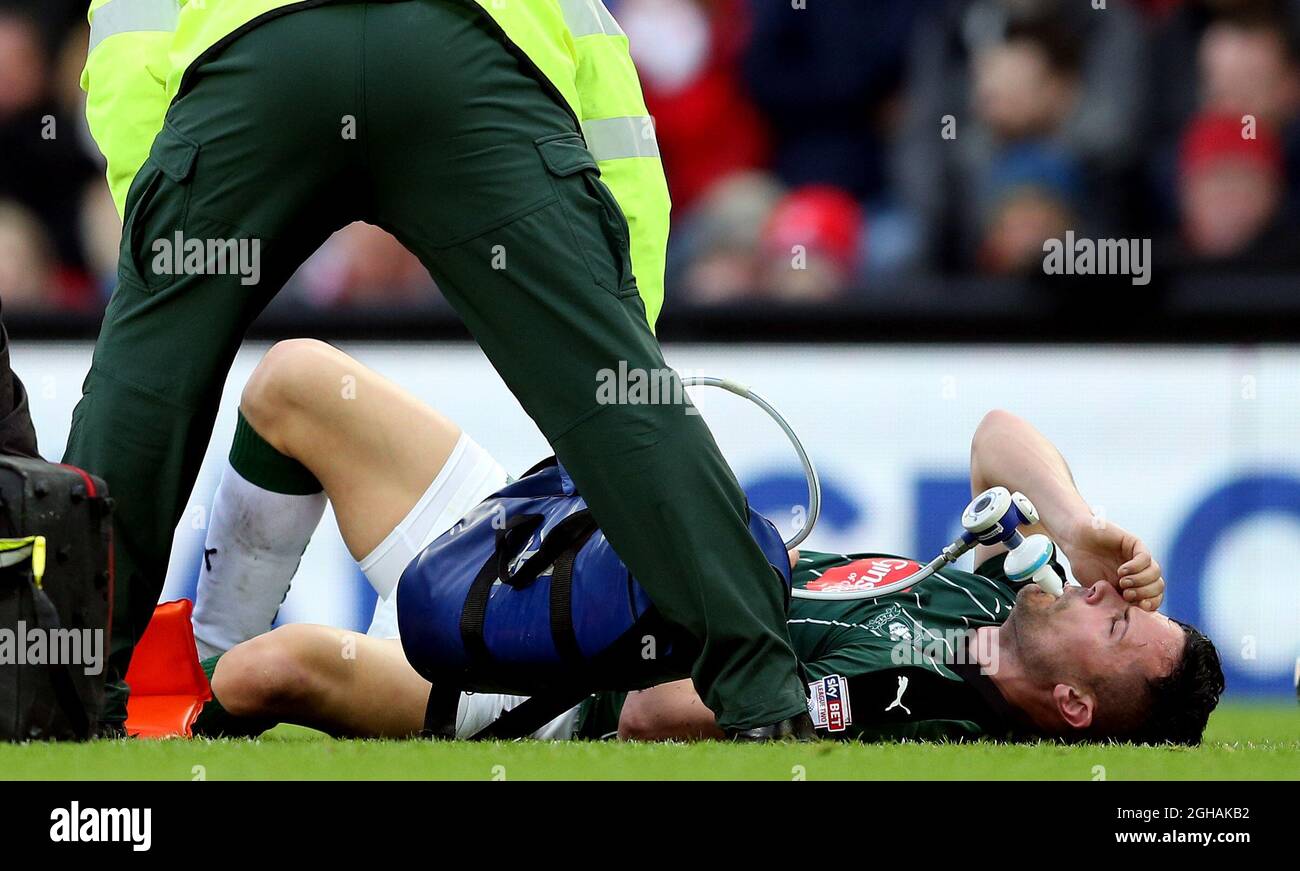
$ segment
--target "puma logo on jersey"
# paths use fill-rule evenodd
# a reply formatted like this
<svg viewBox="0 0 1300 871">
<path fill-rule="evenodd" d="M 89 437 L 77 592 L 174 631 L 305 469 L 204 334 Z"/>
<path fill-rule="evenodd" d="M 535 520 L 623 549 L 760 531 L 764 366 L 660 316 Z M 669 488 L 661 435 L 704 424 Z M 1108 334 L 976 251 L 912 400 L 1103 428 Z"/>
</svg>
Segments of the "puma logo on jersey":
<svg viewBox="0 0 1300 871">
<path fill-rule="evenodd" d="M 902 704 L 902 698 L 908 687 L 909 682 L 909 678 L 905 676 L 898 676 L 898 686 L 896 698 L 885 709 L 885 713 L 897 707 L 902 709 L 908 716 L 912 713 L 908 707 Z"/>
</svg>

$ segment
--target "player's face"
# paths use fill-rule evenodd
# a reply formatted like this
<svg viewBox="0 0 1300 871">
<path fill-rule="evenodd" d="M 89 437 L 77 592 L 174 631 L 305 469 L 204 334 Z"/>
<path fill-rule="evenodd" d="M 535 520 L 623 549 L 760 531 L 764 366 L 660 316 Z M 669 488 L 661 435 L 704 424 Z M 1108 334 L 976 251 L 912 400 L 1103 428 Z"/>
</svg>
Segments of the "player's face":
<svg viewBox="0 0 1300 871">
<path fill-rule="evenodd" d="M 1025 658 L 1043 668 L 1050 668 L 1060 676 L 1055 679 L 1065 682 L 1120 672 L 1138 672 L 1150 681 L 1169 674 L 1180 656 L 1184 642 L 1182 629 L 1162 614 L 1146 611 L 1125 601 L 1112 585 L 1100 581 L 1088 588 L 1067 586 L 1063 595 L 1058 599 L 1031 584 L 1022 589 L 1008 622 L 1012 623 Z"/>
</svg>

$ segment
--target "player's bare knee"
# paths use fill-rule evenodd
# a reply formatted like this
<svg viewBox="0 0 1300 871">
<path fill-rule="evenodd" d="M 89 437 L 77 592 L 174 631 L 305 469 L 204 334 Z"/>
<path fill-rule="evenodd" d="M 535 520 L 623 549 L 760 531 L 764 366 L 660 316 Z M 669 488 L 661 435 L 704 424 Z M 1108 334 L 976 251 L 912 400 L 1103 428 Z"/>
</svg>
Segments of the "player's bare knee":
<svg viewBox="0 0 1300 871">
<path fill-rule="evenodd" d="M 240 644 L 222 656 L 212 679 L 213 694 L 223 707 L 233 715 L 244 717 L 266 717 L 283 715 L 310 701 L 317 688 L 319 676 L 313 666 L 310 648 L 303 636 L 305 627 L 289 625 Z"/>
<path fill-rule="evenodd" d="M 976 432 L 977 437 L 995 432 L 1009 425 L 1013 424 L 1019 420 L 1013 413 L 1004 409 L 992 409 L 985 414 L 978 425 Z"/>
<path fill-rule="evenodd" d="M 264 356 L 252 373 L 241 396 L 240 409 L 246 419 L 266 440 L 274 442 L 277 434 L 288 429 L 293 417 L 310 413 L 314 401 L 319 395 L 322 372 L 342 353 L 325 343 L 312 339 L 291 339 L 276 343 Z"/>
<path fill-rule="evenodd" d="M 636 694 L 629 694 L 620 714 L 618 724 L 618 739 L 626 741 L 655 741 L 660 731 L 660 725 L 650 706 L 635 703 Z"/>
<path fill-rule="evenodd" d="M 625 715 L 620 717 L 618 725 L 618 738 L 622 741 L 635 741 L 650 740 L 641 728 L 639 722 L 634 718 L 630 718 Z"/>
</svg>

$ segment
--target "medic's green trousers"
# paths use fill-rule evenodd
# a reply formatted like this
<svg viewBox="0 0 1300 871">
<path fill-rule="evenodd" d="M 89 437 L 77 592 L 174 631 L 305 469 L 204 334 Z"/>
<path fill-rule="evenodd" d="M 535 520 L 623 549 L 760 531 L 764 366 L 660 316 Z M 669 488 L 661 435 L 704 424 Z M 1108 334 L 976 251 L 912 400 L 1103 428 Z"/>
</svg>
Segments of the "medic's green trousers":
<svg viewBox="0 0 1300 871">
<path fill-rule="evenodd" d="M 797 714 L 806 706 L 786 628 L 785 593 L 746 528 L 744 496 L 702 420 L 679 404 L 599 404 L 600 370 L 667 369 L 630 272 L 626 220 L 598 175 L 571 114 L 510 49 L 480 9 L 451 0 L 315 6 L 264 21 L 202 59 L 189 75 L 128 195 L 119 275 L 74 419 L 66 459 L 105 477 L 116 500 L 118 568 L 110 679 L 120 679 L 160 592 L 174 532 L 207 448 L 224 381 L 246 328 L 298 266 L 334 231 L 357 219 L 383 227 L 419 257 L 570 472 L 609 539 L 667 617 L 697 639 L 702 651 L 693 669 L 695 684 L 724 727 L 749 728 Z M 174 242 L 178 231 L 184 240 L 259 240 L 260 281 L 248 286 L 240 273 L 168 275 L 155 261 L 157 239 Z"/>
</svg>

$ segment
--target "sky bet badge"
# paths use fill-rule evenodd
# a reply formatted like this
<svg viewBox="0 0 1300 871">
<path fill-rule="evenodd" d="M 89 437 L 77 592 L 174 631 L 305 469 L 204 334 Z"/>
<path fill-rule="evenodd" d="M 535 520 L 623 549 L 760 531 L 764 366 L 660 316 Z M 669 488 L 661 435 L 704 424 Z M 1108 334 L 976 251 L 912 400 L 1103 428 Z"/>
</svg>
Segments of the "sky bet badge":
<svg viewBox="0 0 1300 871">
<path fill-rule="evenodd" d="M 840 675 L 834 674 L 809 683 L 810 693 L 808 704 L 810 715 L 816 727 L 831 732 L 842 732 L 852 723 L 847 683 Z"/>
</svg>

